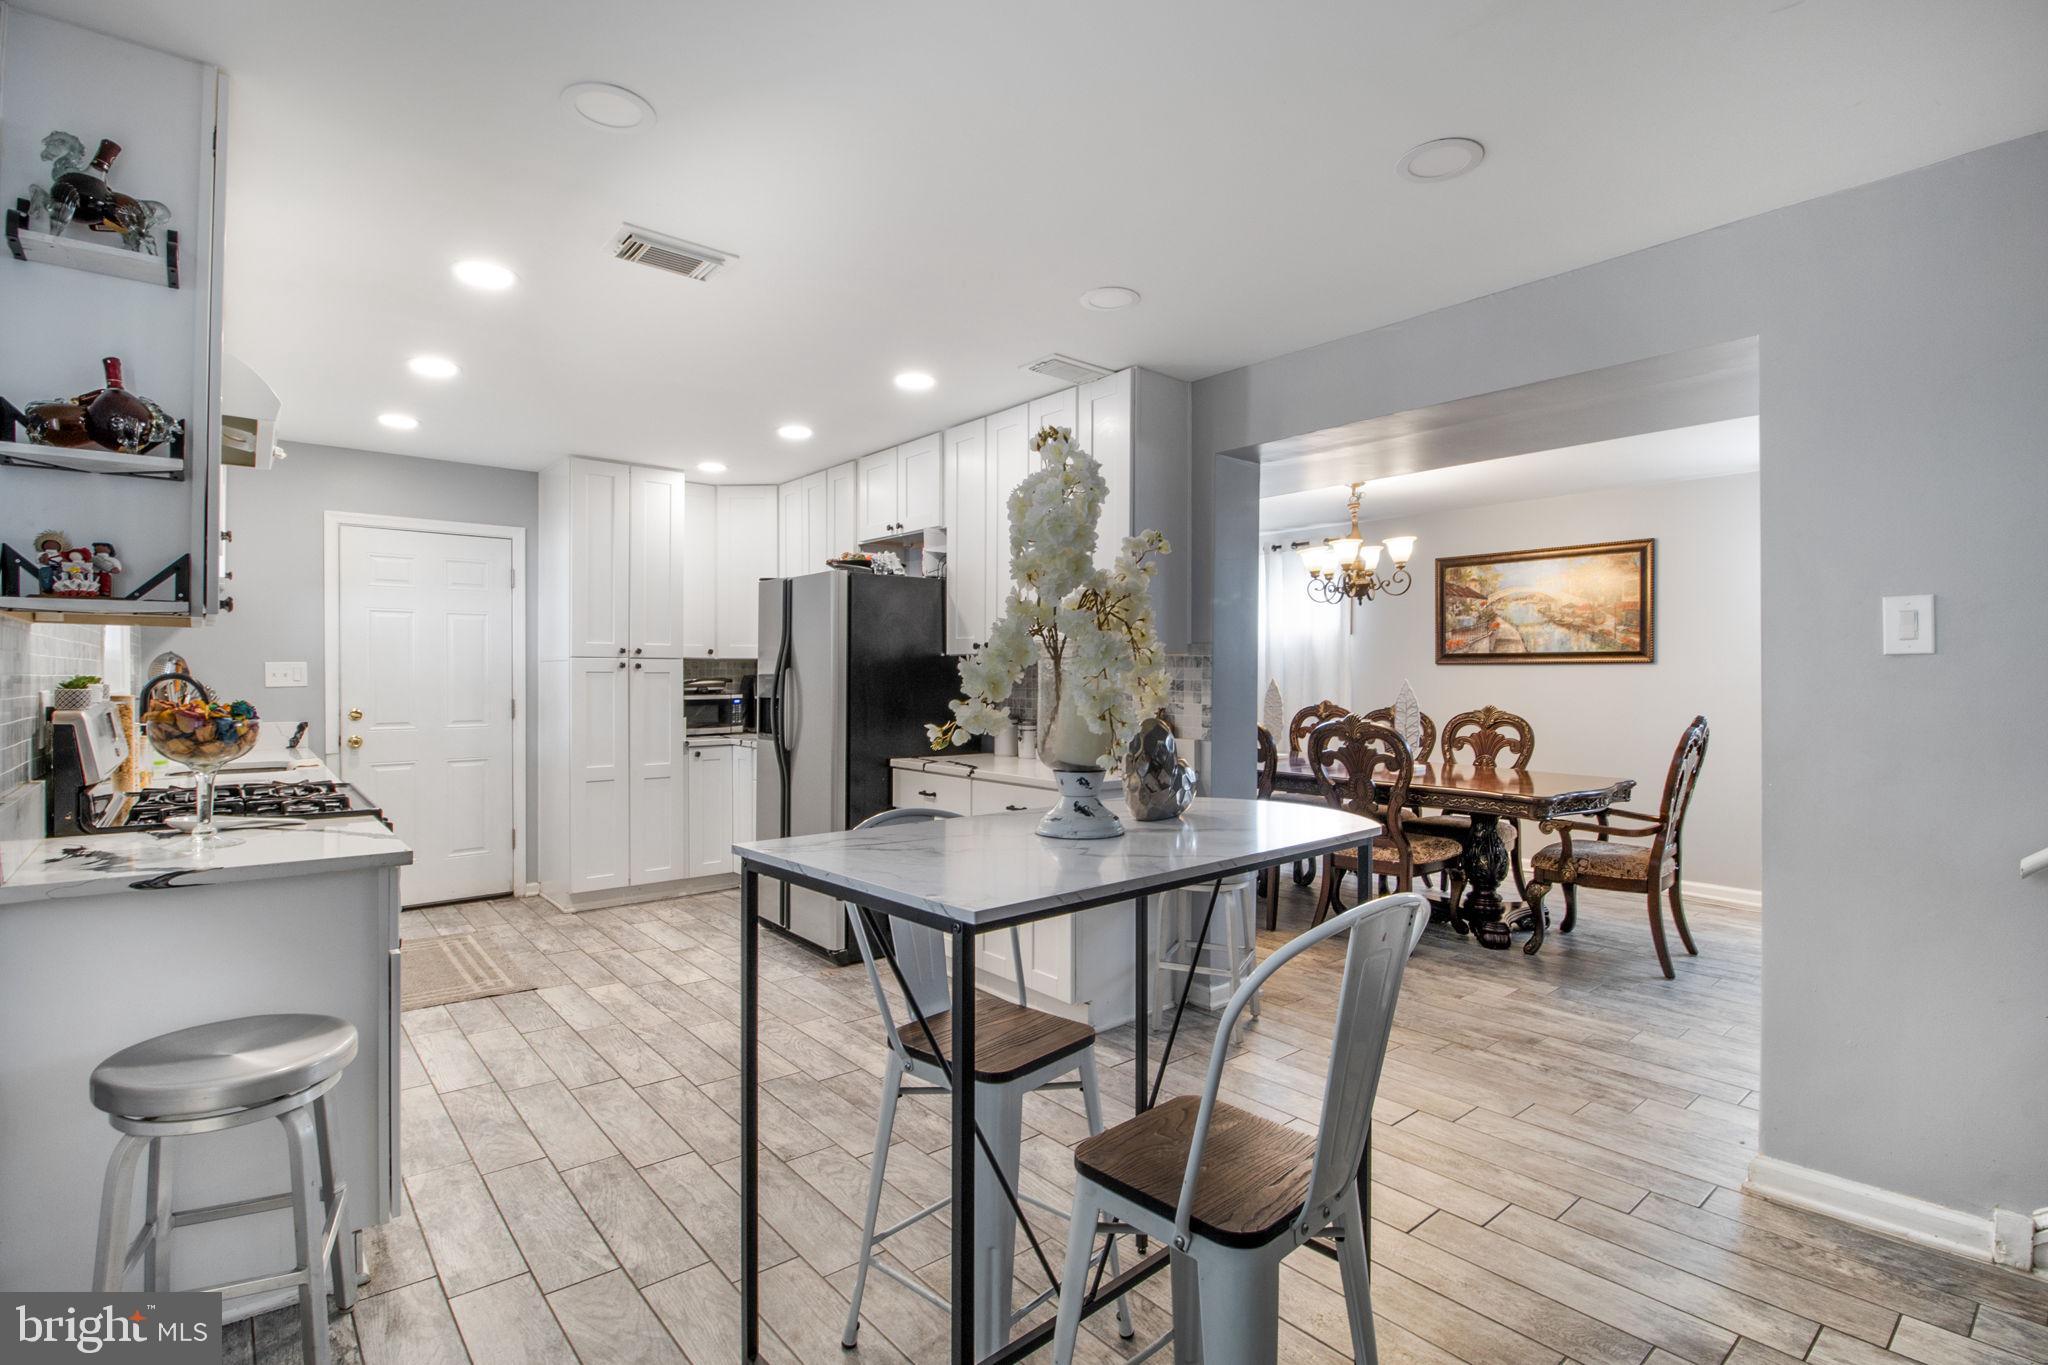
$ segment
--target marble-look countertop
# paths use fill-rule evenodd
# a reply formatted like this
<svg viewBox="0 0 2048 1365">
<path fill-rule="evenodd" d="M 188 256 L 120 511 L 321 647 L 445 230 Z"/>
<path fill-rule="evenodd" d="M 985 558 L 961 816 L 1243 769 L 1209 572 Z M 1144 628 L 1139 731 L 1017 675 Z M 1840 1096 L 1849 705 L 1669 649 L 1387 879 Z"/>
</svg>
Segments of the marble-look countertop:
<svg viewBox="0 0 2048 1365">
<path fill-rule="evenodd" d="M 182 832 L 140 830 L 41 839 L 0 880 L 0 906 L 118 893 L 263 880 L 409 864 L 413 857 L 411 849 L 377 818 L 367 816 L 307 821 L 255 817 L 219 819 L 219 826 L 244 842 L 233 846 L 212 848 L 196 857 L 190 837 Z"/>
<path fill-rule="evenodd" d="M 1054 770 L 1040 759 L 1003 756 L 982 752 L 963 752 L 891 759 L 891 768 L 899 770 L 928 772 L 1049 790 L 1058 790 Z M 1102 790 L 1105 795 L 1114 795 L 1121 791 L 1121 773 L 1110 771 L 1104 774 Z"/>
<path fill-rule="evenodd" d="M 1036 835 L 1039 812 L 975 816 L 735 844 L 735 853 L 769 873 L 784 869 L 823 881 L 857 902 L 867 896 L 926 911 L 955 922 L 981 926 L 997 925 L 1085 901 L 1122 898 L 1353 846 L 1378 834 L 1379 823 L 1335 809 L 1303 803 L 1203 797 L 1176 821 L 1140 822 L 1123 817 L 1124 836 L 1099 840 L 1053 840 Z"/>
</svg>

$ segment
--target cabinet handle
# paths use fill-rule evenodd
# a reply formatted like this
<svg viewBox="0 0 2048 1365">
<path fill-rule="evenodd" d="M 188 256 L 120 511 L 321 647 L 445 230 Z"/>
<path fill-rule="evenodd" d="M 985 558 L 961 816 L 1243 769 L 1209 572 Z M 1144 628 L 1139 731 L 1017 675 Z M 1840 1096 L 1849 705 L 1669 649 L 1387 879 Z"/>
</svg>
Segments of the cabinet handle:
<svg viewBox="0 0 2048 1365">
<path fill-rule="evenodd" d="M 641 669 L 643 666 L 641 662 L 635 661 L 633 667 L 636 671 Z"/>
<path fill-rule="evenodd" d="M 643 649 L 639 647 L 635 647 L 632 651 L 633 655 L 638 656 L 643 653 Z"/>
<path fill-rule="evenodd" d="M 1027 810 L 1027 806 L 1019 804 L 1006 804 L 1003 809 L 1007 812 L 1021 812 Z"/>
<path fill-rule="evenodd" d="M 619 655 L 624 656 L 627 652 L 626 647 L 621 647 L 617 650 Z"/>
<path fill-rule="evenodd" d="M 938 795 L 936 791 L 923 789 L 918 789 L 917 796 L 935 800 Z"/>
<path fill-rule="evenodd" d="M 626 661 L 622 659 L 618 661 L 617 667 L 623 671 L 626 667 Z"/>
</svg>

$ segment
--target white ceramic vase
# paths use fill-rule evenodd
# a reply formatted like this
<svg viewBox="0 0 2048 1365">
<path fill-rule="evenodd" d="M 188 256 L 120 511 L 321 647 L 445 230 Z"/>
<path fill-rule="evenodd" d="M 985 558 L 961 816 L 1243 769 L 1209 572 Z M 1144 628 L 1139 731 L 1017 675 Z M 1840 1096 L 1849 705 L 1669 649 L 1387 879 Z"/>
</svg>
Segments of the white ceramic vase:
<svg viewBox="0 0 2048 1365">
<path fill-rule="evenodd" d="M 1066 714 L 1056 715 L 1047 739 L 1046 755 L 1062 794 L 1058 803 L 1042 818 L 1036 831 L 1042 837 L 1066 839 L 1097 839 L 1119 837 L 1125 832 L 1119 819 L 1104 806 L 1101 798 L 1105 775 L 1103 765 L 1107 741 L 1079 719 Z"/>
</svg>

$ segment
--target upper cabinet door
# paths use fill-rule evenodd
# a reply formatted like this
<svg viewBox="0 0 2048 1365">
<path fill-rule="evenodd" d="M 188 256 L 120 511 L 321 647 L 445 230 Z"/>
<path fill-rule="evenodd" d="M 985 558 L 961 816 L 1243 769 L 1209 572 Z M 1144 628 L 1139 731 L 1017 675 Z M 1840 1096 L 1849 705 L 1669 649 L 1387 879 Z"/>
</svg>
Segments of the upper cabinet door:
<svg viewBox="0 0 2048 1365">
<path fill-rule="evenodd" d="M 986 639 L 990 615 L 988 600 L 987 486 L 988 470 L 987 421 L 978 420 L 946 430 L 943 439 L 943 514 L 947 532 L 946 621 L 946 652 L 963 655 L 979 649 Z"/>
<path fill-rule="evenodd" d="M 1029 405 L 1029 427 L 1033 435 L 1048 426 L 1058 427 L 1073 431 L 1078 428 L 1078 389 L 1069 388 L 1033 401 Z"/>
<path fill-rule="evenodd" d="M 897 533 L 899 496 L 898 452 L 895 447 L 861 458 L 856 465 L 857 490 L 856 517 L 858 540 L 865 541 L 889 538 Z"/>
<path fill-rule="evenodd" d="M 1029 445 L 1036 428 L 1031 426 L 1028 406 L 1019 406 L 987 418 L 988 473 L 985 532 L 988 566 L 984 589 L 987 600 L 987 614 L 991 622 L 998 615 L 1013 584 L 1010 575 L 1010 521 L 1008 503 L 1011 492 L 1032 472 L 1033 456 Z"/>
<path fill-rule="evenodd" d="M 804 572 L 802 565 L 805 547 L 804 497 L 803 480 L 797 480 L 780 486 L 778 493 L 778 535 L 779 551 L 777 572 L 779 576 L 790 577 Z"/>
<path fill-rule="evenodd" d="M 1126 370 L 1079 388 L 1078 444 L 1098 461 L 1107 484 L 1095 560 L 1098 567 L 1110 568 L 1121 551 L 1124 539 L 1133 533 L 1133 496 L 1134 474 L 1132 433 L 1133 371 Z"/>
<path fill-rule="evenodd" d="M 913 533 L 945 524 L 945 467 L 943 438 L 937 433 L 898 446 L 899 496 L 898 530 Z"/>
<path fill-rule="evenodd" d="M 682 654 L 687 657 L 710 657 L 714 652 L 716 636 L 719 555 L 717 541 L 718 517 L 715 486 L 688 485 L 684 505 L 684 596 L 682 638 Z"/>
<path fill-rule="evenodd" d="M 834 551 L 831 542 L 831 493 L 828 473 L 822 471 L 801 480 L 804 511 L 804 538 L 800 562 L 796 570 L 798 574 L 824 571 Z"/>
<path fill-rule="evenodd" d="M 629 549 L 631 541 L 630 472 L 627 466 L 603 462 L 578 460 L 569 468 L 569 527 L 570 639 L 567 653 L 573 657 L 623 656 L 629 650 Z"/>
<path fill-rule="evenodd" d="M 836 557 L 855 548 L 860 540 L 858 528 L 858 463 L 850 461 L 826 471 L 830 509 L 828 536 L 828 555 Z"/>
<path fill-rule="evenodd" d="M 631 523 L 628 598 L 630 629 L 629 646 L 634 657 L 675 658 L 683 654 L 687 595 L 687 546 L 686 483 L 681 472 L 635 467 L 630 472 Z"/>
<path fill-rule="evenodd" d="M 773 485 L 721 486 L 718 490 L 718 565 L 719 585 L 716 651 L 719 658 L 752 659 L 758 655 L 759 580 L 778 576 L 777 525 L 777 489 Z"/>
</svg>

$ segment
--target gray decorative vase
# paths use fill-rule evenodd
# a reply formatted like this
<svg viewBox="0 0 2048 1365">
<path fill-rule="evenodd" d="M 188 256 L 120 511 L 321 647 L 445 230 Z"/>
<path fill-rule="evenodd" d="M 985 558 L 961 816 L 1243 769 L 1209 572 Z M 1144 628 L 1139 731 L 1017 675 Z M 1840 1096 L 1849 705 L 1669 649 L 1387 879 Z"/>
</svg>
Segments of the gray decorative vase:
<svg viewBox="0 0 2048 1365">
<path fill-rule="evenodd" d="M 1127 746 L 1123 767 L 1125 799 L 1133 816 L 1140 821 L 1162 821 L 1180 817 L 1195 796 L 1197 773 L 1177 756 L 1177 739 L 1171 722 L 1162 714 L 1143 720 Z"/>
</svg>

